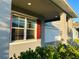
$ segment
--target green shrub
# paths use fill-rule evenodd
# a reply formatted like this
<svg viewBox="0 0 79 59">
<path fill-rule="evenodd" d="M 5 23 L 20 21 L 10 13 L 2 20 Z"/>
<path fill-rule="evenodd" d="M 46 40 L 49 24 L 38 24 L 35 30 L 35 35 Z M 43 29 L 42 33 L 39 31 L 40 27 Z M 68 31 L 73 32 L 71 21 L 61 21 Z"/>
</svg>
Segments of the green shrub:
<svg viewBox="0 0 79 59">
<path fill-rule="evenodd" d="M 21 52 L 19 57 L 17 58 L 20 59 L 79 59 L 79 52 L 78 48 L 75 47 L 68 44 L 68 45 L 63 44 L 59 44 L 59 46 L 55 48 L 51 46 L 43 47 L 37 47 L 34 52 L 32 49 L 30 49 L 25 52 Z M 15 55 L 13 58 L 13 59 L 17 59 Z"/>
<path fill-rule="evenodd" d="M 53 59 L 54 50 L 53 47 L 49 46 L 47 47 L 37 47 L 35 51 L 38 53 L 40 59 Z"/>
<path fill-rule="evenodd" d="M 78 39 L 74 39 L 74 42 L 79 43 L 79 37 Z"/>
<path fill-rule="evenodd" d="M 21 52 L 19 57 L 17 58 L 22 59 L 38 59 L 38 54 L 34 51 L 31 49 L 30 49 L 25 52 Z"/>
<path fill-rule="evenodd" d="M 68 45 L 62 44 L 64 45 L 60 45 L 57 49 L 58 55 L 60 55 L 60 58 L 63 59 L 79 59 L 79 51 L 74 47 L 70 45 Z"/>
</svg>

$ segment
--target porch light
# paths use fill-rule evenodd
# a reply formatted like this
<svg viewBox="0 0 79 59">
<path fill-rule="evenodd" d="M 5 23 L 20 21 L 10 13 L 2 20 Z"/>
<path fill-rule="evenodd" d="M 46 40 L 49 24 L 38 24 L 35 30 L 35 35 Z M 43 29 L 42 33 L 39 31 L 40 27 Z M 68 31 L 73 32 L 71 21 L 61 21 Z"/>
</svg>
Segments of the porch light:
<svg viewBox="0 0 79 59">
<path fill-rule="evenodd" d="M 26 3 L 30 6 L 32 4 L 30 3 Z"/>
<path fill-rule="evenodd" d="M 56 19 L 58 16 L 55 16 Z"/>
</svg>

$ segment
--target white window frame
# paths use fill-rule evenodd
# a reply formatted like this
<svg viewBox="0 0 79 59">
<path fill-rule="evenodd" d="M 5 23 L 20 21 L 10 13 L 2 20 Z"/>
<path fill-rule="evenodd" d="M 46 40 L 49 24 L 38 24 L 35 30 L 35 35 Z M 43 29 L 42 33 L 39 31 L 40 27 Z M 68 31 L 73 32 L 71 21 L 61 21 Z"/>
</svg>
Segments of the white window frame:
<svg viewBox="0 0 79 59">
<path fill-rule="evenodd" d="M 27 38 L 27 35 L 26 37 L 27 34 L 26 35 L 27 32 L 26 28 L 27 30 L 27 18 L 25 18 L 25 22 L 24 33 L 24 40 L 28 39 Z"/>
<path fill-rule="evenodd" d="M 12 29 L 23 29 L 24 30 L 25 29 L 25 25 L 24 25 L 24 28 L 22 28 L 18 26 L 18 27 L 12 27 Z M 21 19 L 20 20 L 24 21 L 24 24 L 25 24 L 25 21 Z M 19 16 L 17 16 L 19 20 Z M 24 37 L 23 37 L 23 40 L 24 40 Z M 16 16 L 15 14 L 14 16 Z M 19 22 L 19 21 L 18 21 Z M 19 25 L 19 24 L 18 24 Z M 12 35 L 12 34 L 11 34 Z M 11 38 L 12 39 L 12 38 Z M 12 40 L 11 40 L 12 41 Z"/>
<path fill-rule="evenodd" d="M 26 32 L 27 34 L 27 29 L 26 31 L 27 27 L 27 18 L 32 19 L 36 19 L 37 20 L 37 17 L 35 17 L 22 13 L 15 11 L 12 10 L 13 15 L 12 13 L 12 15 L 19 16 L 23 15 L 21 16 L 26 19 L 23 21 L 25 21 L 24 28 L 18 28 L 20 29 L 24 29 L 24 39 L 19 42 L 11 42 L 10 45 L 14 45 L 23 43 L 27 43 L 37 41 L 37 22 L 36 20 L 35 26 L 35 30 L 34 28 L 35 33 L 35 35 L 34 33 L 35 38 L 31 40 L 29 38 L 27 41 L 26 37 L 27 39 L 26 35 L 27 36 Z M 12 27 L 15 28 L 17 29 L 17 27 Z"/>
</svg>

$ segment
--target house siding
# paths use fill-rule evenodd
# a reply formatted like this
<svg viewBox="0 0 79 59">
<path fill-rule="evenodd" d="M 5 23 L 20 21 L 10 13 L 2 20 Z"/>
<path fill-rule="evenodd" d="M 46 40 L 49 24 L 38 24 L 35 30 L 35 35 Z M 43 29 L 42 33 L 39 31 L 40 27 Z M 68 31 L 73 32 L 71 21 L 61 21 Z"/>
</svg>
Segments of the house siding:
<svg viewBox="0 0 79 59">
<path fill-rule="evenodd" d="M 0 59 L 8 59 L 9 57 L 9 47 L 10 33 L 10 20 L 11 6 L 11 0 L 0 0 Z"/>
</svg>

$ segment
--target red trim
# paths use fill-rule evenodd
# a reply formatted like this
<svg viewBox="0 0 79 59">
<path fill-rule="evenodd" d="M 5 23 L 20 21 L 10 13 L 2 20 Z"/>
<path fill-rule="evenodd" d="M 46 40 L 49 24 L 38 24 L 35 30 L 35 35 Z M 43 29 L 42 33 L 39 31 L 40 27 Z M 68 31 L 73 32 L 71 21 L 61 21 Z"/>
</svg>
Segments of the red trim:
<svg viewBox="0 0 79 59">
<path fill-rule="evenodd" d="M 10 18 L 10 30 L 12 33 L 12 15 Z"/>
<path fill-rule="evenodd" d="M 38 18 L 37 20 L 37 39 L 40 39 L 41 35 L 41 22 Z"/>
</svg>

